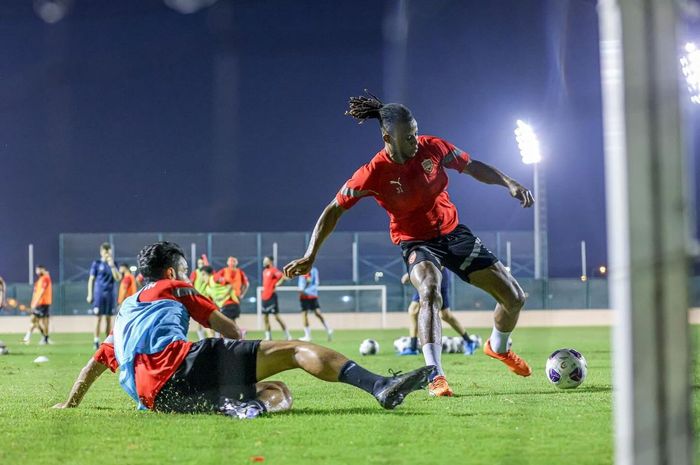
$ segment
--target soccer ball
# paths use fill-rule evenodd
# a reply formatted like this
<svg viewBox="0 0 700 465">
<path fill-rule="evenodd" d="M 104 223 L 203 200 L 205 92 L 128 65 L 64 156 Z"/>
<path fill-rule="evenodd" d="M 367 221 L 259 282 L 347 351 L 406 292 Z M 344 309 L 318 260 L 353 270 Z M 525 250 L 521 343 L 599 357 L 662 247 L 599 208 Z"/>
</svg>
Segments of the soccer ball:
<svg viewBox="0 0 700 465">
<path fill-rule="evenodd" d="M 367 355 L 376 355 L 379 351 L 379 346 L 378 342 L 372 339 L 364 339 L 360 345 L 359 350 L 360 354 L 364 356 Z"/>
<path fill-rule="evenodd" d="M 578 387 L 584 381 L 587 374 L 587 362 L 581 353 L 573 349 L 559 349 L 552 353 L 547 361 L 545 371 L 548 381 L 561 389 L 570 389 Z"/>
<path fill-rule="evenodd" d="M 4 342 L 0 341 L 0 355 L 5 355 L 9 353 L 9 349 L 7 347 Z"/>
<path fill-rule="evenodd" d="M 442 336 L 442 342 L 441 340 L 442 346 L 442 353 L 451 353 L 452 347 L 452 343 L 451 339 L 447 336 Z"/>
<path fill-rule="evenodd" d="M 402 336 L 394 341 L 393 345 L 396 352 L 399 353 L 408 348 L 409 348 L 411 338 L 407 336 Z"/>
<path fill-rule="evenodd" d="M 463 353 L 464 351 L 464 340 L 461 336 L 456 336 L 451 338 L 452 344 L 452 353 Z"/>
</svg>

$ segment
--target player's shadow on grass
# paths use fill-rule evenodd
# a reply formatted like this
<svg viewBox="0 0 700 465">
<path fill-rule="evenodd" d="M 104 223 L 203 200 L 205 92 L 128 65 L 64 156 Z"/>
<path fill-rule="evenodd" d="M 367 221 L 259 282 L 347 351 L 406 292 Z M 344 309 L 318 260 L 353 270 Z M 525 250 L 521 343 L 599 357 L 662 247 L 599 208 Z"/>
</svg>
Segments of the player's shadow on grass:
<svg viewBox="0 0 700 465">
<path fill-rule="evenodd" d="M 331 408 L 327 409 L 311 408 L 292 409 L 291 411 L 282 413 L 289 415 L 311 415 L 315 416 L 324 415 L 332 416 L 343 415 L 383 415 L 387 413 L 386 410 L 376 407 L 348 407 L 346 408 Z M 425 413 L 402 409 L 392 411 L 392 414 L 397 414 L 403 416 L 407 415 L 414 416 L 425 415 Z"/>
</svg>

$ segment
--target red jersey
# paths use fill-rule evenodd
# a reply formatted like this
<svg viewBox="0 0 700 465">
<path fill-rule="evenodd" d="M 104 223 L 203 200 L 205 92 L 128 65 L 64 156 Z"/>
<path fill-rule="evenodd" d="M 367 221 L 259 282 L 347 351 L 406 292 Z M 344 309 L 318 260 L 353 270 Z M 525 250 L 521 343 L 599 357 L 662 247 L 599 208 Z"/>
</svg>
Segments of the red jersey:
<svg viewBox="0 0 700 465">
<path fill-rule="evenodd" d="M 372 196 L 382 208 L 386 210 L 390 220 L 390 233 L 392 241 L 397 244 L 402 241 L 415 240 L 429 240 L 452 231 L 458 225 L 458 213 L 446 190 L 449 182 L 445 167 L 462 172 L 471 161 L 468 154 L 448 142 L 433 136 L 418 136 L 418 150 L 415 156 L 402 164 L 394 163 L 384 149 L 378 152 L 369 163 L 359 168 L 343 186 L 336 196 L 337 203 L 346 210 L 357 204 L 360 198 Z"/>
<path fill-rule="evenodd" d="M 226 267 L 218 271 L 215 276 L 223 278 L 227 284 L 230 284 L 236 295 L 236 296 L 240 297 L 243 286 L 247 286 L 249 284 L 248 279 L 243 270 L 239 268 L 233 269 Z"/>
<path fill-rule="evenodd" d="M 40 275 L 35 283 L 33 293 L 31 304 L 32 309 L 38 306 L 51 305 L 52 301 L 52 282 L 48 273 Z"/>
<path fill-rule="evenodd" d="M 192 345 L 190 341 L 173 341 L 162 351 L 151 355 L 141 354 L 137 355 L 134 362 L 134 368 L 137 392 L 141 401 L 147 408 L 152 409 L 158 392 L 174 373 L 186 357 Z M 148 285 L 140 294 L 138 300 L 142 302 L 151 302 L 165 299 L 177 301 L 184 305 L 189 315 L 204 327 L 209 327 L 208 317 L 217 309 L 215 304 L 200 294 L 188 283 L 180 281 L 163 279 Z M 95 360 L 115 371 L 118 365 L 114 355 L 113 341 L 109 337 L 100 347 L 94 356 Z M 179 288 L 188 288 L 184 292 Z"/>
<path fill-rule="evenodd" d="M 270 266 L 264 270 L 262 276 L 263 288 L 261 296 L 262 300 L 268 300 L 272 297 L 275 292 L 275 286 L 283 277 L 283 273 L 274 266 Z"/>
<path fill-rule="evenodd" d="M 136 293 L 137 290 L 135 278 L 132 274 L 125 274 L 121 280 L 118 294 L 118 298 L 117 302 L 120 306 L 124 300 L 128 297 Z"/>
</svg>

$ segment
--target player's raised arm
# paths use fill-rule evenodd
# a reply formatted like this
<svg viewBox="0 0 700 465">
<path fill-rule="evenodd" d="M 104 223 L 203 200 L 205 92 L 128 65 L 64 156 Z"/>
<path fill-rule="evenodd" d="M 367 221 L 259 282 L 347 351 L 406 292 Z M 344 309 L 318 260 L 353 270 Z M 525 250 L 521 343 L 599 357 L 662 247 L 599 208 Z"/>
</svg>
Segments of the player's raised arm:
<svg viewBox="0 0 700 465">
<path fill-rule="evenodd" d="M 519 200 L 524 209 L 530 207 L 534 204 L 534 199 L 532 193 L 518 182 L 491 166 L 478 160 L 472 158 L 469 164 L 465 166 L 462 172 L 471 176 L 475 179 L 483 183 L 501 185 L 508 188 L 511 196 Z"/>
<path fill-rule="evenodd" d="M 335 228 L 340 217 L 345 211 L 338 203 L 335 198 L 325 208 L 319 218 L 312 233 L 308 247 L 304 257 L 294 260 L 284 266 L 284 274 L 289 278 L 305 274 L 309 272 L 315 260 L 317 254 L 326 238 L 330 235 Z"/>
</svg>

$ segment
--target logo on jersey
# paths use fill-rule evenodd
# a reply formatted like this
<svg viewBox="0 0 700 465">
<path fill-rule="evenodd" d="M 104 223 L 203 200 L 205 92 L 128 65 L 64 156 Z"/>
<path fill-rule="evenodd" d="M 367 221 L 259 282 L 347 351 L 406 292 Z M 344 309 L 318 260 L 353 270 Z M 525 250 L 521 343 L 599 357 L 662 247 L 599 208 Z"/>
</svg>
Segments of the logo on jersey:
<svg viewBox="0 0 700 465">
<path fill-rule="evenodd" d="M 415 262 L 416 258 L 416 251 L 413 251 L 409 256 L 408 261 L 409 265 L 413 264 Z"/>
<path fill-rule="evenodd" d="M 424 170 L 427 174 L 431 174 L 433 172 L 434 168 L 434 164 L 432 160 L 430 159 L 426 159 L 421 162 L 421 164 Z"/>
<path fill-rule="evenodd" d="M 404 192 L 400 181 L 400 177 L 396 179 L 398 180 L 391 180 L 389 181 L 392 186 L 393 184 L 396 188 L 396 193 L 400 193 L 399 194 Z"/>
</svg>

